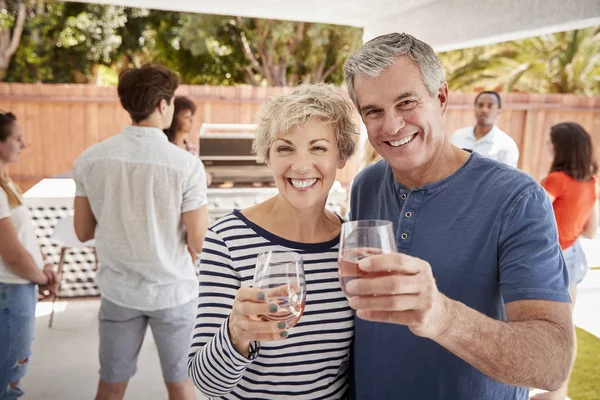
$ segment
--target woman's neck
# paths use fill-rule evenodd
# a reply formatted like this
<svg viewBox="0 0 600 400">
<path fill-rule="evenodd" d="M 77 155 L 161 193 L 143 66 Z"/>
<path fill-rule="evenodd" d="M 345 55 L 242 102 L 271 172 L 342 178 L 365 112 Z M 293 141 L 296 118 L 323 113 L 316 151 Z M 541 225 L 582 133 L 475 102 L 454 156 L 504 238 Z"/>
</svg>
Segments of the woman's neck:
<svg viewBox="0 0 600 400">
<path fill-rule="evenodd" d="M 297 242 L 306 243 L 319 243 L 327 241 L 339 234 L 341 222 L 338 217 L 334 214 L 325 210 L 326 199 L 322 204 L 316 205 L 308 209 L 296 209 L 279 194 L 263 203 L 251 208 L 244 210 L 243 214 L 253 222 L 270 232 L 285 239 Z"/>
<path fill-rule="evenodd" d="M 177 132 L 176 134 L 174 143 L 178 146 L 183 147 L 187 141 L 188 137 L 188 133 L 184 132 Z"/>
</svg>

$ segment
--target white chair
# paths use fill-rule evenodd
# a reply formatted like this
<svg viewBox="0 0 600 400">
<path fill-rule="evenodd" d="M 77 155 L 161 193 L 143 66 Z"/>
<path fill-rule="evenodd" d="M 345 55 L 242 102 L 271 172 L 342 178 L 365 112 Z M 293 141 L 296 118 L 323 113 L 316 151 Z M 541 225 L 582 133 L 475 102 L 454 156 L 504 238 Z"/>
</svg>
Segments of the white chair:
<svg viewBox="0 0 600 400">
<path fill-rule="evenodd" d="M 78 239 L 74 230 L 74 221 L 73 217 L 66 217 L 58 220 L 51 239 L 59 243 L 61 247 L 57 274 L 57 278 L 59 282 L 58 293 L 57 295 L 53 296 L 52 305 L 52 310 L 50 315 L 48 328 L 52 328 L 54 313 L 54 306 L 59 297 L 61 286 L 63 272 L 63 268 L 67 251 L 72 248 L 83 248 L 88 247 L 93 250 L 94 258 L 94 272 L 98 267 L 98 260 L 94 240 L 91 240 L 84 243 Z"/>
</svg>

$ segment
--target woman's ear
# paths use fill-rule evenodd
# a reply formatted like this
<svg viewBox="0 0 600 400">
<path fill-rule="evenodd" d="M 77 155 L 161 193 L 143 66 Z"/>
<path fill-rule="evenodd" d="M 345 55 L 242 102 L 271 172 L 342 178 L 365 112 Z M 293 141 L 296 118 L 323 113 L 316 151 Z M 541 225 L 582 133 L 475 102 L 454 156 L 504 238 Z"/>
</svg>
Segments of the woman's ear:
<svg viewBox="0 0 600 400">
<path fill-rule="evenodd" d="M 346 164 L 346 160 L 341 158 L 340 158 L 337 163 L 337 167 L 338 169 L 342 169 L 344 168 Z"/>
</svg>

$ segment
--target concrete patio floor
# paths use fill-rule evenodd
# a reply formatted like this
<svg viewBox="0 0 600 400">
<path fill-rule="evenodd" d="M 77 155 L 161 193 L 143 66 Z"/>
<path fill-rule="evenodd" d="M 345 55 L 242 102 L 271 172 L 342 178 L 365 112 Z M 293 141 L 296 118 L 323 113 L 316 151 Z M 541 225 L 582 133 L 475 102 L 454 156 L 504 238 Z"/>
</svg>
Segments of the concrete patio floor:
<svg viewBox="0 0 600 400">
<path fill-rule="evenodd" d="M 92 400 L 96 392 L 99 365 L 98 356 L 98 322 L 97 317 L 100 303 L 98 299 L 91 300 L 74 300 L 57 303 L 57 309 L 52 330 L 47 327 L 50 309 L 50 303 L 43 302 L 38 304 L 37 313 L 36 335 L 29 370 L 22 384 L 25 393 L 24 400 Z M 148 329 L 138 360 L 138 371 L 131 380 L 125 396 L 126 400 L 155 400 L 167 399 L 167 392 L 163 381 L 157 352 L 153 337 Z M 203 400 L 207 398 L 198 393 L 196 399 Z"/>
</svg>

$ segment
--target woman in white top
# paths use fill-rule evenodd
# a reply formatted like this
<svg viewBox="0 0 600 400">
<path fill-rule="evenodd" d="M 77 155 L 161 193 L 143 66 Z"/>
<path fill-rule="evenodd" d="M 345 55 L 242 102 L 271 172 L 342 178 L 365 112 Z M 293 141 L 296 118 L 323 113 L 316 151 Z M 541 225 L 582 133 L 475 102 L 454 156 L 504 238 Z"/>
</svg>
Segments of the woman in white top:
<svg viewBox="0 0 600 400">
<path fill-rule="evenodd" d="M 12 113 L 0 111 L 0 400 L 16 399 L 24 394 L 18 385 L 25 373 L 33 340 L 35 324 L 35 307 L 38 297 L 37 284 L 41 293 L 57 294 L 58 282 L 51 265 L 45 266 L 38 246 L 33 224 L 27 207 L 23 205 L 19 189 L 8 177 L 8 165 L 19 161 L 21 151 L 25 149 L 21 127 Z"/>
<path fill-rule="evenodd" d="M 197 387 L 208 397 L 227 399 L 339 399 L 347 397 L 349 356 L 353 338 L 354 322 L 353 313 L 339 285 L 337 258 L 341 218 L 325 208 L 329 192 L 335 180 L 337 170 L 343 167 L 355 150 L 358 130 L 352 119 L 352 108 L 341 95 L 328 85 L 301 85 L 290 93 L 270 100 L 264 107 L 257 131 L 254 147 L 259 160 L 265 160 L 272 171 L 279 194 L 257 205 L 228 215 L 215 222 L 207 233 L 202 252 L 199 277 L 200 291 L 196 324 L 188 364 L 188 373 Z M 289 329 L 285 322 L 257 321 L 256 315 L 277 313 L 277 303 L 266 301 L 263 291 L 251 287 L 258 254 L 269 250 L 292 251 L 301 254 L 304 262 L 307 295 L 304 313 L 296 325 Z"/>
</svg>

